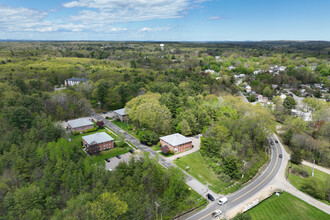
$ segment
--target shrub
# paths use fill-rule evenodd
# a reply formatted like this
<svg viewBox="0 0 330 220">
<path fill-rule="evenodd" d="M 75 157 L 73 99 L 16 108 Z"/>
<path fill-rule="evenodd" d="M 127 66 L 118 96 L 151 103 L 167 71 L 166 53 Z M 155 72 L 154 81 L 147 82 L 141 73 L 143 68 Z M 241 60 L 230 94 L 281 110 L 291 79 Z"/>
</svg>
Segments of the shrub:
<svg viewBox="0 0 330 220">
<path fill-rule="evenodd" d="M 139 132 L 138 137 L 141 143 L 145 144 L 149 146 L 151 146 L 157 143 L 159 139 L 158 135 L 154 132 L 153 132 L 146 130 L 147 131 L 143 131 Z"/>
<path fill-rule="evenodd" d="M 115 142 L 115 146 L 118 147 L 122 148 L 126 146 L 126 143 L 123 141 L 117 141 L 119 142 Z"/>
<path fill-rule="evenodd" d="M 98 130 L 98 127 L 92 127 L 94 128 L 87 129 L 85 133 L 94 132 Z"/>
<path fill-rule="evenodd" d="M 80 132 L 76 131 L 77 132 L 73 132 L 74 137 L 75 136 L 80 134 Z"/>
<path fill-rule="evenodd" d="M 298 150 L 294 151 L 292 155 L 291 156 L 290 162 L 291 161 L 293 163 L 298 165 L 301 164 L 302 160 L 302 157 L 300 151 L 296 151 Z"/>
</svg>

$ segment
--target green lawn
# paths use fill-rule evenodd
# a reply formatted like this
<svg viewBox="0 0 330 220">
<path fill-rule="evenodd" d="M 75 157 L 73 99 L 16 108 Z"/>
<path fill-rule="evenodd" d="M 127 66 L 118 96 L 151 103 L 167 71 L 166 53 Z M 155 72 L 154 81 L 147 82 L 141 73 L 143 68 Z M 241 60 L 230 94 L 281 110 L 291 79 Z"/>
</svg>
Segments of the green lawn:
<svg viewBox="0 0 330 220">
<path fill-rule="evenodd" d="M 255 163 L 248 173 L 246 173 L 245 177 L 239 180 L 225 181 L 221 180 L 217 174 L 213 170 L 213 169 L 208 166 L 204 157 L 199 152 L 195 152 L 180 158 L 174 161 L 177 166 L 186 171 L 202 183 L 206 185 L 208 183 L 210 189 L 216 193 L 228 194 L 236 191 L 242 187 L 242 183 L 246 182 L 256 174 L 260 166 L 266 162 L 268 157 Z M 185 170 L 188 165 L 190 167 L 189 171 Z"/>
<path fill-rule="evenodd" d="M 129 152 L 130 148 L 126 143 L 125 146 L 121 148 L 122 147 L 116 147 L 112 149 L 106 150 L 101 152 L 97 155 L 93 155 L 91 158 L 92 163 L 95 163 L 103 161 L 107 158 L 111 158 L 116 156 L 117 155 L 121 155 Z"/>
<path fill-rule="evenodd" d="M 101 132 L 105 132 L 107 133 L 105 128 L 101 128 L 103 129 L 100 129 L 94 132 L 84 133 L 77 135 L 73 136 L 75 135 L 73 135 L 70 137 L 72 142 L 76 142 L 78 143 L 82 141 L 82 137 L 88 135 Z"/>
<path fill-rule="evenodd" d="M 263 219 L 272 220 L 305 220 L 323 220 L 330 219 L 330 215 L 310 205 L 298 198 L 284 191 L 279 197 L 275 195 L 272 196 L 261 203 L 247 212 L 251 215 L 252 220 L 265 220 Z"/>
<path fill-rule="evenodd" d="M 186 167 L 189 166 L 191 170 L 187 171 L 190 174 L 202 183 L 204 184 L 208 183 L 212 185 L 212 186 L 208 185 L 210 189 L 217 193 L 221 192 L 228 184 L 223 182 L 218 178 L 216 173 L 210 168 L 207 165 L 204 158 L 203 157 L 200 153 L 201 152 L 195 152 L 193 153 L 183 157 L 181 157 L 173 162 L 179 167 L 184 170 L 186 170 Z"/>
<path fill-rule="evenodd" d="M 155 145 L 151 147 L 154 151 L 159 151 L 160 149 L 160 147 L 156 145 Z"/>
<path fill-rule="evenodd" d="M 136 138 L 138 138 L 136 133 L 132 130 L 129 130 L 129 128 L 130 124 L 126 122 L 118 121 L 120 120 L 113 120 L 115 121 L 111 121 L 111 122 L 124 130 Z"/>
<path fill-rule="evenodd" d="M 294 168 L 301 168 L 307 171 L 310 176 L 308 178 L 305 178 L 301 176 L 290 172 L 288 179 L 291 184 L 298 189 L 302 191 L 302 187 L 307 180 L 308 182 L 308 179 L 309 178 L 314 178 L 317 182 L 321 182 L 327 184 L 325 183 L 330 182 L 330 175 L 321 171 L 314 169 L 314 177 L 311 177 L 312 171 L 312 167 L 307 166 L 302 164 L 298 166 L 299 165 L 292 164 L 292 166 L 291 170 Z M 321 201 L 329 205 L 330 205 L 330 204 L 328 201 L 324 200 L 319 200 Z M 289 162 L 288 167 L 290 163 L 291 162 Z"/>
</svg>

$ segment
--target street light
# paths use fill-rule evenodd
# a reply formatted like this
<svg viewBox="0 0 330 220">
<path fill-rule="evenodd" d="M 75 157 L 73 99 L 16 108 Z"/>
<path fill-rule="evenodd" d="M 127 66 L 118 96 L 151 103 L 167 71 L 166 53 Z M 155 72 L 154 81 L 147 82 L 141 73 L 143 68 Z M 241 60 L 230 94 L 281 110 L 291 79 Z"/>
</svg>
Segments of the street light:
<svg viewBox="0 0 330 220">
<path fill-rule="evenodd" d="M 156 220 L 158 220 L 158 207 L 160 206 L 155 200 L 154 204 L 155 202 L 156 210 Z"/>
</svg>

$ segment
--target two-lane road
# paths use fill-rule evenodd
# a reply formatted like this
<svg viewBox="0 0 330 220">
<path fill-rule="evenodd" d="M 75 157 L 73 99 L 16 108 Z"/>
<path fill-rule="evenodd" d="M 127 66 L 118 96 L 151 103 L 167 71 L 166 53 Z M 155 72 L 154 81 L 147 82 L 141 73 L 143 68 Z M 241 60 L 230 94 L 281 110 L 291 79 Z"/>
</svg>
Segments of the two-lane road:
<svg viewBox="0 0 330 220">
<path fill-rule="evenodd" d="M 223 212 L 222 217 L 226 216 L 226 212 L 230 210 L 236 206 L 241 204 L 253 196 L 264 188 L 275 176 L 278 172 L 281 165 L 281 159 L 278 155 L 282 154 L 281 148 L 279 143 L 275 143 L 276 137 L 271 136 L 268 140 L 273 140 L 274 144 L 275 145 L 271 145 L 271 159 L 269 164 L 267 168 L 258 178 L 254 180 L 244 188 L 234 193 L 227 196 L 228 201 L 225 205 L 221 206 L 217 204 L 218 198 L 210 205 L 205 209 L 198 213 L 188 218 L 192 220 L 199 219 L 199 220 L 204 219 L 212 219 L 212 214 L 215 210 L 219 209 Z"/>
</svg>

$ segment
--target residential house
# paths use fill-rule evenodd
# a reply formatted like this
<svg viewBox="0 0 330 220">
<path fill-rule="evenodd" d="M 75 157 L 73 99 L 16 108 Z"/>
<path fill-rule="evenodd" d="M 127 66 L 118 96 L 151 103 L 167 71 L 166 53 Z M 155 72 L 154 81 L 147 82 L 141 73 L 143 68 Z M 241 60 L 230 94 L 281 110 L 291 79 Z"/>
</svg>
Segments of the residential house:
<svg viewBox="0 0 330 220">
<path fill-rule="evenodd" d="M 161 147 L 167 147 L 172 151 L 175 153 L 180 152 L 184 152 L 182 151 L 188 150 L 192 148 L 192 140 L 178 133 L 173 134 L 169 135 L 168 135 L 160 138 Z"/>
<path fill-rule="evenodd" d="M 80 132 L 80 133 L 94 127 L 94 123 L 90 120 L 86 118 L 78 118 L 80 119 L 70 120 L 67 123 L 67 128 L 71 130 L 71 132 Z"/>
<path fill-rule="evenodd" d="M 248 85 L 245 87 L 245 91 L 248 93 L 250 93 L 252 88 Z"/>
<path fill-rule="evenodd" d="M 210 69 L 208 69 L 204 71 L 206 72 L 204 73 L 215 74 L 215 71 Z"/>
<path fill-rule="evenodd" d="M 68 78 L 70 79 L 66 79 L 64 82 L 65 86 L 72 86 L 77 85 L 81 83 L 87 82 L 88 80 L 89 79 L 81 78 Z"/>
<path fill-rule="evenodd" d="M 234 66 L 230 66 L 229 65 L 228 70 L 234 70 L 236 68 Z"/>
<path fill-rule="evenodd" d="M 90 134 L 92 135 L 87 135 L 82 137 L 83 145 L 88 153 L 91 154 L 97 153 L 104 150 L 112 148 L 114 148 L 114 139 L 110 136 L 104 132 L 99 132 L 101 133 Z"/>
<path fill-rule="evenodd" d="M 114 116 L 115 114 L 114 118 L 121 120 L 119 121 L 124 121 L 128 120 L 128 110 L 125 111 L 125 108 L 121 108 L 123 109 L 118 109 L 114 111 Z"/>
</svg>

